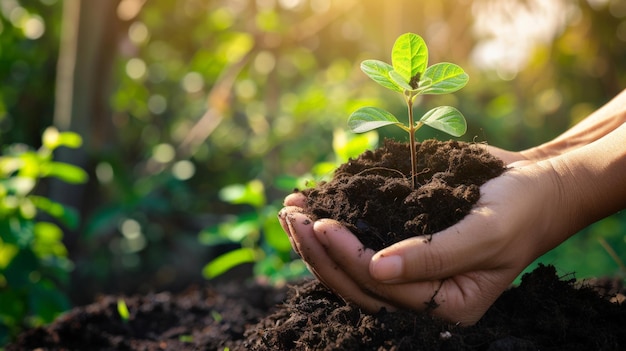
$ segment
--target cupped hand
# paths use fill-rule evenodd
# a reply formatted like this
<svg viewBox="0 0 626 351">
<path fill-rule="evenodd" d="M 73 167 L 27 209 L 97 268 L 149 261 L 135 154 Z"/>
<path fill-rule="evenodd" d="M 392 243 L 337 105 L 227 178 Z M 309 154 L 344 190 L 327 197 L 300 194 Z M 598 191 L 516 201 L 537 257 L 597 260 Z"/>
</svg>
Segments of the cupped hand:
<svg viewBox="0 0 626 351">
<path fill-rule="evenodd" d="M 467 325 L 475 323 L 522 270 L 538 256 L 559 244 L 564 238 L 550 234 L 560 232 L 564 228 L 556 228 L 554 223 L 567 216 L 567 209 L 554 202 L 560 198 L 558 179 L 552 175 L 553 171 L 547 163 L 542 165 L 521 161 L 500 176 L 481 186 L 481 198 L 470 214 L 455 225 L 432 236 L 431 242 L 423 237 L 410 238 L 377 252 L 364 247 L 354 235 L 336 221 L 325 219 L 314 222 L 303 213 L 305 200 L 302 194 L 292 194 L 285 199 L 285 207 L 279 214 L 280 221 L 290 238 L 292 245 L 318 279 L 345 299 L 373 312 L 383 307 L 388 309 L 405 308 L 421 311 L 425 310 L 447 320 Z"/>
</svg>

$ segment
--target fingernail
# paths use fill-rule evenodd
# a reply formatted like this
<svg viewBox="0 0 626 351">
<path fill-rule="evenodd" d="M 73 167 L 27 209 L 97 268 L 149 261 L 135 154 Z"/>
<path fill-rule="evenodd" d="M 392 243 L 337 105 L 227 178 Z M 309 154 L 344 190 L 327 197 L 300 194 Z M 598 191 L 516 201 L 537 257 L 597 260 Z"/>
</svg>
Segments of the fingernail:
<svg viewBox="0 0 626 351">
<path fill-rule="evenodd" d="M 403 263 L 401 257 L 397 256 L 376 256 L 372 259 L 371 266 L 371 273 L 374 278 L 380 281 L 388 281 L 393 280 L 398 278 L 402 275 L 403 269 Z"/>
</svg>

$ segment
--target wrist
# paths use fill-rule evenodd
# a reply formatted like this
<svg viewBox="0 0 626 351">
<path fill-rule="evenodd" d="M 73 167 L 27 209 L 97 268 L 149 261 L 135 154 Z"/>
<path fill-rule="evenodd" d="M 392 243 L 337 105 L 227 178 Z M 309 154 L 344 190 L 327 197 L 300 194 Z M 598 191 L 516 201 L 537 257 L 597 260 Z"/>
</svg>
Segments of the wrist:
<svg viewBox="0 0 626 351">
<path fill-rule="evenodd" d="M 553 195 L 557 198 L 553 206 L 557 206 L 561 217 L 554 219 L 555 225 L 561 225 L 559 229 L 563 234 L 563 240 L 589 225 L 626 207 L 626 189 L 623 185 L 626 181 L 626 144 L 622 141 L 626 139 L 626 122 L 604 137 L 585 146 L 559 156 L 548 159 L 543 162 L 551 171 L 551 181 L 555 190 Z"/>
</svg>

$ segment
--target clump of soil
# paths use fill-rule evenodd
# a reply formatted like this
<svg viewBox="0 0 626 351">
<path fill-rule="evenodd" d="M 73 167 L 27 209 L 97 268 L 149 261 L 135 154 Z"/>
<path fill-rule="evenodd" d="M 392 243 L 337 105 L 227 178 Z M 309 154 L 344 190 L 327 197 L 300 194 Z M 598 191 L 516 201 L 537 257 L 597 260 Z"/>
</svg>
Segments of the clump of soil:
<svg viewBox="0 0 626 351">
<path fill-rule="evenodd" d="M 479 187 L 487 181 L 502 174 L 506 169 L 503 162 L 490 154 L 482 144 L 469 144 L 464 142 L 427 140 L 417 145 L 418 165 L 417 188 L 413 189 L 410 177 L 411 164 L 408 144 L 386 140 L 383 146 L 373 151 L 367 151 L 357 158 L 340 166 L 331 181 L 303 191 L 307 199 L 307 211 L 314 219 L 332 218 L 341 222 L 358 237 L 365 246 L 377 251 L 394 243 L 413 236 L 434 234 L 456 223 L 468 213 L 480 197 Z"/>
<path fill-rule="evenodd" d="M 576 285 L 573 277 L 559 278 L 554 267 L 540 265 L 536 270 L 524 276 L 520 285 L 505 291 L 475 326 L 463 327 L 439 320 L 427 314 L 408 311 L 366 313 L 342 299 L 314 280 L 293 285 L 287 298 L 284 291 L 255 285 L 215 289 L 191 289 L 185 293 L 176 295 L 165 293 L 125 298 L 131 316 L 126 322 L 119 317 L 116 295 L 105 297 L 91 305 L 74 309 L 48 326 L 26 331 L 6 351 L 30 349 L 53 350 L 290 350 L 555 350 L 626 350 L 626 304 L 611 302 L 613 296 L 623 301 L 623 287 L 607 283 L 597 283 L 602 289 Z M 381 150 L 369 152 L 339 168 L 333 180 L 305 193 L 309 199 L 309 210 L 315 218 L 333 218 L 344 222 L 367 247 L 377 249 L 416 234 L 433 234 L 455 223 L 468 213 L 479 198 L 479 185 L 505 171 L 504 163 L 487 153 L 483 145 L 454 142 L 425 141 L 419 147 L 420 172 L 418 189 L 412 190 L 408 177 L 410 166 L 407 145 L 387 141 Z M 393 207 L 392 213 L 382 212 Z"/>
</svg>

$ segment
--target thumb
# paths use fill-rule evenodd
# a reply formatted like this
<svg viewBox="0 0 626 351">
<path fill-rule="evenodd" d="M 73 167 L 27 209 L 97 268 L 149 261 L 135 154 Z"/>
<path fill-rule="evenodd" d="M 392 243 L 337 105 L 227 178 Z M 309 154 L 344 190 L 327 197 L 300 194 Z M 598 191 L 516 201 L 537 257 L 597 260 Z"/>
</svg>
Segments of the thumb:
<svg viewBox="0 0 626 351">
<path fill-rule="evenodd" d="M 482 216 L 474 214 L 467 217 L 456 225 L 434 235 L 430 239 L 424 236 L 410 238 L 397 243 L 376 253 L 371 259 L 369 267 L 370 275 L 376 280 L 387 283 L 396 283 L 442 279 L 474 269 L 481 268 L 491 259 L 494 246 L 498 244 L 495 238 L 483 234 L 489 232 L 485 219 L 481 220 Z"/>
</svg>

